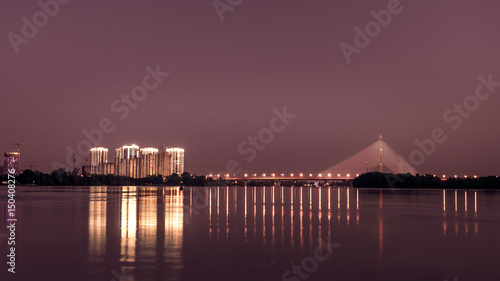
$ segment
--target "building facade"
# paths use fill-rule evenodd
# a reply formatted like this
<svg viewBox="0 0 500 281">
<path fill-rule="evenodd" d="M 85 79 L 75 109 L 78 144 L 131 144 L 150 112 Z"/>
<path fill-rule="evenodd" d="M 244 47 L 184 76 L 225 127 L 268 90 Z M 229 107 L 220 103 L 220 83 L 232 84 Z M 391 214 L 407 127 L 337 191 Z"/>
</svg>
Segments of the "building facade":
<svg viewBox="0 0 500 281">
<path fill-rule="evenodd" d="M 134 144 L 132 145 L 126 145 L 116 149 L 115 152 L 115 174 L 121 176 L 126 176 L 134 178 L 140 178 L 140 151 L 139 146 Z"/>
<path fill-rule="evenodd" d="M 137 145 L 133 144 L 120 147 L 115 150 L 115 163 L 108 163 L 108 149 L 103 147 L 95 147 L 90 150 L 90 165 L 83 166 L 82 173 L 85 176 L 96 174 L 125 176 L 135 178 L 141 178 L 159 175 L 166 177 L 174 173 L 181 174 L 184 172 L 184 149 L 176 147 L 164 147 L 160 150 L 156 148 L 150 147 L 141 148 Z"/>
<path fill-rule="evenodd" d="M 175 173 L 181 175 L 184 171 L 184 149 L 182 148 L 174 147 L 170 147 L 165 149 L 169 159 L 169 164 L 168 175 Z"/>
<path fill-rule="evenodd" d="M 150 176 L 154 176 L 158 175 L 159 153 L 158 155 L 159 150 L 157 148 L 147 147 L 145 148 L 141 148 L 140 151 L 140 177 L 142 178 Z"/>
<path fill-rule="evenodd" d="M 99 147 L 95 147 L 90 149 L 90 173 L 93 174 L 107 174 L 106 167 L 107 162 L 108 164 L 108 150 L 107 148 Z"/>
<path fill-rule="evenodd" d="M 18 152 L 6 152 L 8 153 L 4 153 L 4 174 L 8 174 L 10 170 L 14 169 L 15 171 L 15 175 L 19 177 L 20 171 L 20 153 Z"/>
</svg>

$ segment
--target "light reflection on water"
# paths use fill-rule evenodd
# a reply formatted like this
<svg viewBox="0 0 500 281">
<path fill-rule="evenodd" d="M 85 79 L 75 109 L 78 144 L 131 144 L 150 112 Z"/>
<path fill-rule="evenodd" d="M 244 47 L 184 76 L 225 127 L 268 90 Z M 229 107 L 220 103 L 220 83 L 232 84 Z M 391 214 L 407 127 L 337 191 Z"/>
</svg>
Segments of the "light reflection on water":
<svg viewBox="0 0 500 281">
<path fill-rule="evenodd" d="M 182 191 L 177 187 L 124 187 L 41 188 L 20 190 L 18 208 L 23 227 L 19 229 L 18 240 L 34 249 L 19 247 L 20 256 L 25 258 L 23 265 L 56 280 L 63 280 L 62 276 L 76 280 L 110 280 L 117 277 L 111 273 L 122 270 L 135 280 L 280 280 L 283 272 L 310 256 L 318 244 L 317 238 L 342 244 L 307 280 L 324 280 L 333 276 L 338 280 L 365 280 L 369 274 L 371 280 L 420 280 L 431 271 L 434 280 L 450 279 L 454 276 L 461 276 L 460 280 L 473 280 L 473 268 L 481 268 L 484 276 L 492 276 L 497 269 L 487 263 L 500 249 L 493 241 L 500 233 L 500 196 L 499 192 L 452 190 L 398 190 L 356 189 L 340 187 L 187 187 Z M 48 272 L 54 259 L 64 264 L 60 272 Z M 39 252 L 55 254 L 51 261 L 40 260 Z M 25 280 L 34 276 L 27 270 L 17 275 Z M 7 210 L 4 202 L 0 202 L 3 216 Z M 62 244 L 77 246 L 58 247 Z M 326 250 L 319 248 L 321 256 Z"/>
</svg>

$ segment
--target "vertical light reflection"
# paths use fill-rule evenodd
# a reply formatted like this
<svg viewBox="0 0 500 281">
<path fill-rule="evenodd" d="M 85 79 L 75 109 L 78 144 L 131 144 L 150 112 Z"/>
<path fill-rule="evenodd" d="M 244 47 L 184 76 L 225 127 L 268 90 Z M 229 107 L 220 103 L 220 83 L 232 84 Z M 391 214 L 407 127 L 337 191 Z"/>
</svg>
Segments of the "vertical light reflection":
<svg viewBox="0 0 500 281">
<path fill-rule="evenodd" d="M 281 188 L 281 196 L 282 202 L 281 202 L 283 206 L 284 202 L 284 190 L 282 185 Z"/>
<path fill-rule="evenodd" d="M 329 185 L 328 190 L 328 207 L 327 224 L 327 237 L 330 237 L 331 231 L 331 188 Z"/>
<path fill-rule="evenodd" d="M 347 201 L 347 214 L 346 219 L 348 226 L 350 222 L 350 198 L 349 193 L 350 189 L 348 187 L 346 191 Z"/>
<path fill-rule="evenodd" d="M 310 200 L 309 211 L 309 224 L 308 222 L 309 233 L 310 247 L 312 248 L 313 239 L 312 238 L 312 215 L 313 211 L 312 200 L 312 187 L 309 187 L 309 196 Z"/>
<path fill-rule="evenodd" d="M 446 211 L 446 192 L 443 188 L 443 211 Z"/>
<path fill-rule="evenodd" d="M 341 198 L 340 187 L 338 187 L 338 200 L 337 217 L 337 222 L 340 223 L 341 213 Z"/>
<path fill-rule="evenodd" d="M 247 187 L 245 184 L 245 189 L 244 208 L 244 226 L 245 242 L 248 242 L 248 232 L 247 215 L 248 210 L 247 197 Z"/>
<path fill-rule="evenodd" d="M 379 208 L 383 208 L 383 193 L 384 192 L 380 191 L 379 204 Z"/>
<path fill-rule="evenodd" d="M 217 240 L 219 238 L 220 230 L 220 214 L 219 210 L 220 198 L 220 188 L 221 187 L 217 186 L 216 195 L 216 208 L 217 212 L 216 227 L 216 236 Z"/>
<path fill-rule="evenodd" d="M 455 212 L 457 212 L 457 190 L 455 190 Z"/>
<path fill-rule="evenodd" d="M 208 208 L 209 216 L 209 241 L 211 241 L 212 237 L 212 227 L 213 229 L 212 222 L 212 195 L 211 197 L 212 192 L 212 188 L 209 188 L 208 191 L 208 197 L 209 195 L 208 204 L 209 204 Z"/>
<path fill-rule="evenodd" d="M 284 190 L 282 185 L 281 187 L 281 202 L 282 200 L 281 207 L 281 239 L 283 246 L 284 244 L 284 210 Z"/>
<path fill-rule="evenodd" d="M 331 211 L 331 188 L 332 187 L 328 186 L 328 211 Z"/>
<path fill-rule="evenodd" d="M 233 191 L 234 196 L 233 203 L 234 213 L 237 214 L 237 194 L 238 188 L 234 188 Z"/>
<path fill-rule="evenodd" d="M 474 217 L 475 218 L 474 223 L 474 234 L 476 238 L 478 233 L 478 228 L 477 213 L 478 209 L 477 204 L 477 191 L 474 191 L 474 206 L 475 210 Z"/>
<path fill-rule="evenodd" d="M 291 187 L 290 190 L 290 210 L 291 216 L 290 214 L 291 224 L 291 230 L 290 232 L 291 244 L 292 249 L 294 245 L 294 207 L 293 203 L 294 191 L 294 187 Z"/>
<path fill-rule="evenodd" d="M 466 190 L 464 196 L 465 197 L 464 200 L 465 206 L 464 209 L 466 213 L 467 211 L 467 192 Z"/>
<path fill-rule="evenodd" d="M 274 200 L 275 194 L 275 188 L 273 185 L 272 190 L 272 216 L 271 220 L 272 226 L 272 248 L 274 251 L 275 245 L 275 198 Z"/>
<path fill-rule="evenodd" d="M 107 200 L 106 187 L 90 187 L 89 204 L 89 220 L 88 224 L 89 230 L 89 254 L 91 257 L 92 261 L 103 261 L 105 256 L 106 246 L 106 221 L 107 213 L 106 215 Z"/>
<path fill-rule="evenodd" d="M 194 189 L 190 188 L 190 213 L 189 217 L 191 220 L 192 216 L 192 214 L 193 206 L 192 208 L 193 202 L 193 190 Z"/>
<path fill-rule="evenodd" d="M 256 211 L 257 207 L 256 202 L 256 196 L 257 198 L 256 191 L 256 186 L 254 189 L 253 196 L 254 200 L 253 209 L 253 229 L 254 241 L 257 241 L 257 226 Z"/>
<path fill-rule="evenodd" d="M 265 245 L 266 241 L 266 206 L 267 205 L 263 204 L 263 212 L 262 216 L 263 220 L 263 242 Z M 265 195 L 265 186 L 263 189 L 263 196 L 265 202 L 266 193 Z"/>
<path fill-rule="evenodd" d="M 226 211 L 226 215 L 225 222 L 226 230 L 225 232 L 226 244 L 228 240 L 229 224 L 229 188 L 230 187 L 226 186 L 226 207 L 225 205 Z"/>
<path fill-rule="evenodd" d="M 179 187 L 167 187 L 167 192 L 165 200 L 165 239 L 164 243 L 166 248 L 163 254 L 168 262 L 180 264 L 182 259 L 183 232 L 184 226 L 184 210 L 183 206 L 184 198 L 184 193 L 177 188 Z M 146 208 L 151 212 L 156 209 L 157 197 L 150 197 L 146 204 L 150 206 Z M 144 219 L 148 218 L 144 223 L 151 225 L 158 225 L 155 218 L 150 215 L 144 217 Z M 154 241 L 156 238 L 156 231 L 152 231 L 143 239 L 148 239 Z M 152 247 L 153 257 L 155 254 L 155 245 L 153 244 L 148 247 Z"/>
<path fill-rule="evenodd" d="M 322 188 L 320 185 L 319 190 L 319 199 L 318 214 L 319 236 L 322 237 L 321 235 L 322 233 Z"/>
<path fill-rule="evenodd" d="M 338 187 L 338 208 L 339 210 L 341 205 L 339 204 L 341 203 L 340 200 L 341 200 L 340 193 L 340 187 Z"/>
<path fill-rule="evenodd" d="M 302 187 L 300 187 L 300 211 L 299 215 L 300 227 L 300 231 L 299 235 L 300 245 L 302 247 L 304 246 L 303 235 L 303 216 L 302 199 Z"/>
<path fill-rule="evenodd" d="M 122 192 L 121 215 L 121 251 L 120 261 L 125 262 L 135 262 L 136 255 L 137 215 L 137 187 L 123 187 Z"/>
<path fill-rule="evenodd" d="M 474 194 L 474 201 L 475 209 L 475 213 L 477 213 L 477 191 L 475 191 Z"/>
<path fill-rule="evenodd" d="M 146 187 L 148 188 L 139 188 L 140 193 L 138 197 L 138 212 L 137 235 L 137 250 L 140 254 L 142 261 L 153 261 L 155 256 L 155 249 L 157 234 L 157 196 L 150 196 L 156 188 Z M 179 191 L 177 187 L 172 191 L 172 195 L 170 199 L 170 206 L 171 212 L 167 213 L 178 215 L 172 206 L 182 209 L 182 202 L 178 201 Z M 182 236 L 182 219 L 180 225 L 176 216 L 175 224 L 165 229 L 166 233 L 170 232 L 175 234 L 176 238 L 179 238 L 179 230 Z"/>
<path fill-rule="evenodd" d="M 357 199 L 356 208 L 356 223 L 359 227 L 359 189 L 356 189 L 356 201 Z"/>
<path fill-rule="evenodd" d="M 301 206 L 303 206 L 302 202 L 303 204 L 302 199 L 302 185 L 300 188 L 300 195 L 299 193 L 300 199 L 300 211 L 302 211 L 303 207 Z"/>
<path fill-rule="evenodd" d="M 357 189 L 356 192 L 357 193 L 356 196 L 357 204 L 356 205 L 356 209 L 359 210 L 359 189 Z"/>
<path fill-rule="evenodd" d="M 443 231 L 443 235 L 445 236 L 447 232 L 447 227 L 446 210 L 446 191 L 447 190 L 443 189 L 443 219 L 442 223 Z"/>
</svg>

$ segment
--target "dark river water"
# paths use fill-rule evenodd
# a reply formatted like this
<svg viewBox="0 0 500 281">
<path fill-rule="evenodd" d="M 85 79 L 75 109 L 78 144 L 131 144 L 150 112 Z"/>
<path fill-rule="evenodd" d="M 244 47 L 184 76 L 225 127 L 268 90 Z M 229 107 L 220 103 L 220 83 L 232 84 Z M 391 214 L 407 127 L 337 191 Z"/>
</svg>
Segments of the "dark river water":
<svg viewBox="0 0 500 281">
<path fill-rule="evenodd" d="M 401 190 L 358 189 L 341 187 L 187 187 L 183 190 L 171 187 L 17 187 L 16 199 L 15 258 L 15 274 L 8 272 L 7 255 L 10 254 L 6 186 L 0 188 L 0 257 L 1 265 L 0 280 L 99 280 L 112 281 L 135 280 L 291 280 L 433 280 L 437 281 L 468 280 L 500 280 L 500 191 L 430 190 L 419 189 Z"/>
</svg>

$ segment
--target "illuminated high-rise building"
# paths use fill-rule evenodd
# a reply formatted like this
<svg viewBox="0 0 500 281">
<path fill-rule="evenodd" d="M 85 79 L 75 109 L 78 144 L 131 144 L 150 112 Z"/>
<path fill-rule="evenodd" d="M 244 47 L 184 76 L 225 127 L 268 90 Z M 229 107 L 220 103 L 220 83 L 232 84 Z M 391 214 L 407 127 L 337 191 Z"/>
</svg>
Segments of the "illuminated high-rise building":
<svg viewBox="0 0 500 281">
<path fill-rule="evenodd" d="M 149 176 L 154 176 L 158 174 L 158 156 L 159 156 L 158 152 L 159 152 L 157 148 L 147 147 L 145 148 L 141 148 L 140 151 L 140 177 L 143 178 Z"/>
<path fill-rule="evenodd" d="M 182 148 L 175 148 L 169 147 L 171 148 L 165 148 L 165 152 L 167 153 L 168 161 L 168 167 L 167 171 L 168 175 L 175 173 L 181 175 L 184 171 L 184 149 Z"/>
<path fill-rule="evenodd" d="M 163 147 L 159 155 L 158 168 L 158 174 L 163 176 L 164 178 L 172 174 L 169 173 L 170 165 L 170 159 L 168 154 L 166 151 L 165 147 Z"/>
<path fill-rule="evenodd" d="M 4 153 L 4 170 L 5 174 L 8 174 L 10 170 L 14 169 L 15 171 L 14 175 L 19 176 L 20 172 L 20 153 L 18 152 L 6 152 L 8 153 Z"/>
<path fill-rule="evenodd" d="M 108 174 L 106 170 L 106 163 L 108 163 L 108 150 L 107 148 L 99 147 L 95 147 L 90 149 L 90 173 L 93 174 Z"/>
<path fill-rule="evenodd" d="M 139 146 L 134 144 L 132 145 L 126 145 L 116 149 L 115 152 L 115 174 L 122 176 L 126 176 L 134 178 L 140 178 L 140 151 Z"/>
</svg>

